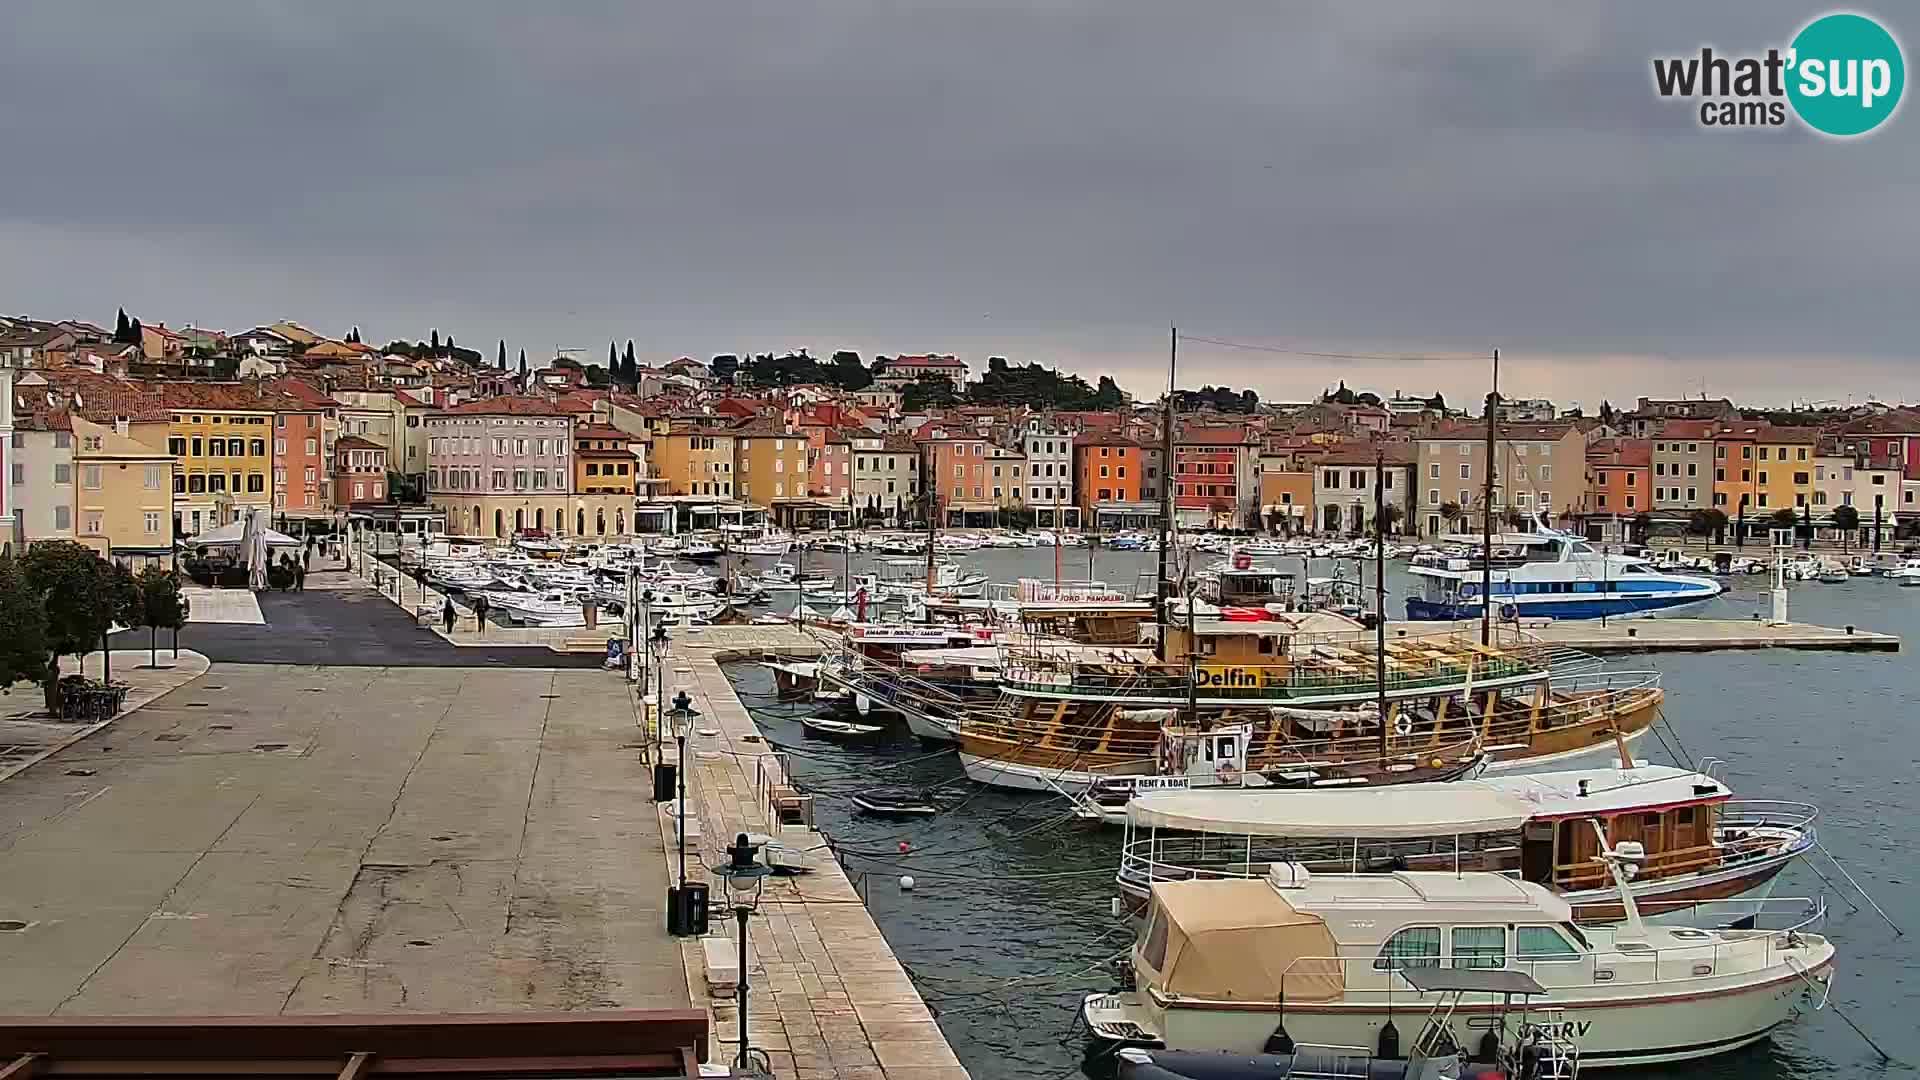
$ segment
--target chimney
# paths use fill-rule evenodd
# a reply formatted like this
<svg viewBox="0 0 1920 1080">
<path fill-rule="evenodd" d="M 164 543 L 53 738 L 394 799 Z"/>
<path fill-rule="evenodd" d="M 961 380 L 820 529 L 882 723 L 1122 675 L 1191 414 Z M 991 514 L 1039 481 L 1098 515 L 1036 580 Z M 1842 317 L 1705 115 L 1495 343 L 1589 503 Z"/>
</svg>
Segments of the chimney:
<svg viewBox="0 0 1920 1080">
<path fill-rule="evenodd" d="M 126 416 L 116 416 L 114 423 L 115 431 L 120 436 L 125 437 L 130 434 L 130 418 Z"/>
</svg>

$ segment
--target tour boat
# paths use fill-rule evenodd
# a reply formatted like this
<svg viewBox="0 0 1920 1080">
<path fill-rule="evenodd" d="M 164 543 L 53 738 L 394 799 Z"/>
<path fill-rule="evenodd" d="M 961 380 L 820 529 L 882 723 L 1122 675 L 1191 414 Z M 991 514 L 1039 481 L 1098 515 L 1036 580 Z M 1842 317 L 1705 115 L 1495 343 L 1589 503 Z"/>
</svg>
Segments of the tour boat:
<svg viewBox="0 0 1920 1080">
<path fill-rule="evenodd" d="M 1818 904 L 1773 900 L 1766 907 L 1794 907 L 1796 922 L 1779 930 L 1649 926 L 1640 918 L 1628 882 L 1643 854 L 1637 844 L 1619 843 L 1602 854 L 1626 919 L 1608 928 L 1576 925 L 1573 906 L 1541 884 L 1489 872 L 1394 872 L 1370 874 L 1318 874 L 1296 864 L 1277 865 L 1263 878 L 1157 882 L 1152 889 L 1149 915 L 1131 951 L 1132 987 L 1085 997 L 1080 1012 L 1092 1037 L 1110 1047 L 1127 1045 L 1254 1054 L 1280 1043 L 1398 1050 L 1399 1028 L 1439 999 L 1423 976 L 1434 969 L 1484 973 L 1490 984 L 1484 1001 L 1459 1001 L 1428 1024 L 1446 1024 L 1453 1045 L 1472 1048 L 1490 1034 L 1502 1041 L 1512 1036 L 1495 979 L 1510 971 L 1536 981 L 1562 1016 L 1554 1033 L 1573 1044 L 1582 1068 L 1639 1066 L 1704 1058 L 1759 1042 L 1804 1008 L 1824 1006 L 1836 963 L 1833 944 L 1805 928 L 1825 913 Z"/>
<path fill-rule="evenodd" d="M 1643 914 L 1665 921 L 1697 918 L 1696 905 L 1711 903 L 1738 918 L 1738 905 L 1722 903 L 1765 893 L 1788 863 L 1809 853 L 1817 842 L 1814 807 L 1801 803 L 1738 799 L 1713 775 L 1670 766 L 1641 765 L 1397 786 L 1383 791 L 1237 791 L 1223 788 L 1165 789 L 1139 793 L 1116 811 L 1125 826 L 1117 882 L 1126 909 L 1144 913 L 1153 883 L 1206 878 L 1262 878 L 1274 864 L 1298 863 L 1315 872 L 1361 873 L 1386 869 L 1492 871 L 1544 885 L 1573 906 L 1576 922 L 1613 921 L 1624 916 L 1597 855 L 1599 845 L 1590 821 L 1599 823 L 1609 845 L 1638 842 L 1645 852 L 1630 887 Z M 1088 800 L 1087 809 L 1104 821 L 1116 821 L 1114 807 Z"/>
<path fill-rule="evenodd" d="M 914 724 L 951 729 L 968 776 L 985 784 L 1074 794 L 1118 773 L 1183 772 L 1155 767 L 1163 727 L 1176 720 L 1195 730 L 1245 723 L 1251 729 L 1239 771 L 1353 783 L 1412 782 L 1475 760 L 1496 771 L 1572 766 L 1580 761 L 1612 757 L 1651 727 L 1663 698 L 1656 673 L 1606 670 L 1585 654 L 1552 648 L 1518 631 L 1498 627 L 1491 646 L 1464 632 L 1390 638 L 1382 664 L 1373 635 L 1355 630 L 1350 620 L 1322 613 L 1281 613 L 1232 609 L 1165 629 L 1165 661 L 1146 645 L 1061 643 L 1037 636 L 1013 637 L 1002 646 L 1000 697 L 991 709 L 929 695 L 901 695 L 894 702 Z"/>
<path fill-rule="evenodd" d="M 1518 559 L 1496 559 L 1490 588 L 1496 613 L 1504 620 L 1531 618 L 1581 619 L 1638 614 L 1705 600 L 1720 594 L 1725 588 L 1711 577 L 1663 571 L 1643 557 L 1599 552 L 1585 539 L 1541 526 L 1540 531 L 1497 537 L 1497 545 L 1522 552 Z M 1484 570 L 1481 554 L 1416 557 L 1408 571 L 1423 583 L 1422 593 L 1407 598 L 1408 618 L 1418 620 L 1455 620 L 1481 617 Z"/>
<path fill-rule="evenodd" d="M 900 700 L 925 693 L 945 697 L 997 693 L 991 682 L 974 689 L 971 669 L 954 670 L 945 659 L 906 660 L 915 651 L 958 649 L 967 651 L 992 642 L 992 630 L 977 627 L 855 622 L 845 627 L 834 651 L 822 657 L 816 668 L 820 683 L 848 693 L 857 713 L 864 717 L 876 712 L 898 712 L 906 717 L 910 731 L 919 738 L 951 742 L 952 734 L 942 725 L 926 720 L 923 709 L 901 709 Z"/>
<path fill-rule="evenodd" d="M 696 562 L 712 562 L 718 560 L 724 552 L 719 546 L 702 539 L 690 538 L 681 545 L 679 552 L 680 556 Z"/>
</svg>

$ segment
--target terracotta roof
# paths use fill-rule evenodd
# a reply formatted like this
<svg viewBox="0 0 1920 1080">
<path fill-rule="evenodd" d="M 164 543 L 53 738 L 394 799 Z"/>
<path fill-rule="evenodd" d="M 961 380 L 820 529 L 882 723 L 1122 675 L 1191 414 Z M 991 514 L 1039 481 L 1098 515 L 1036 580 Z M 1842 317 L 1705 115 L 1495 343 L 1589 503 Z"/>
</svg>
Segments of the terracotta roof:
<svg viewBox="0 0 1920 1080">
<path fill-rule="evenodd" d="M 576 424 L 573 434 L 573 438 L 606 439 L 626 440 L 632 437 L 628 433 L 620 430 L 609 424 L 596 422 Z"/>
<path fill-rule="evenodd" d="M 1139 447 L 1140 443 L 1125 435 L 1113 430 L 1090 430 L 1076 435 L 1072 441 L 1075 446 Z"/>
<path fill-rule="evenodd" d="M 899 365 L 961 368 L 967 366 L 953 355 L 903 355 L 890 359 L 884 367 L 889 369 Z"/>
<path fill-rule="evenodd" d="M 404 408 L 428 408 L 427 403 L 400 389 L 389 390 L 397 403 Z"/>
<path fill-rule="evenodd" d="M 66 408 L 47 408 L 41 398 L 41 407 L 30 411 L 16 412 L 15 426 L 18 431 L 72 431 L 70 414 Z"/>
<path fill-rule="evenodd" d="M 336 439 L 334 446 L 336 450 L 343 449 L 359 449 L 386 450 L 387 448 L 376 442 L 354 435 L 347 435 Z"/>
<path fill-rule="evenodd" d="M 1319 464 L 1346 466 L 1370 466 L 1376 462 L 1376 448 L 1380 451 L 1384 464 L 1388 466 L 1406 466 L 1416 463 L 1417 448 L 1412 444 L 1404 442 L 1385 442 L 1377 443 L 1355 440 L 1328 445 L 1319 459 Z"/>
<path fill-rule="evenodd" d="M 804 440 L 804 436 L 788 430 L 784 424 L 776 418 L 768 416 L 754 416 L 734 425 L 731 429 L 733 433 L 741 435 L 757 435 L 790 436 Z"/>
<path fill-rule="evenodd" d="M 1746 422 L 1723 422 L 1715 425 L 1714 437 L 1736 440 L 1751 440 L 1758 443 L 1777 444 L 1817 444 L 1821 433 L 1818 428 L 1777 426 L 1758 421 Z"/>
<path fill-rule="evenodd" d="M 1718 424 L 1713 420 L 1668 419 L 1655 429 L 1657 435 L 1664 438 L 1699 439 L 1710 437 Z"/>
<path fill-rule="evenodd" d="M 573 414 L 544 398 L 515 395 L 504 395 L 465 402 L 441 410 L 446 415 L 505 415 L 528 416 L 569 417 Z"/>
<path fill-rule="evenodd" d="M 1595 466 L 1634 467 L 1647 467 L 1651 464 L 1652 443 L 1643 439 L 1599 439 L 1589 444 L 1586 452 L 1588 463 Z"/>
<path fill-rule="evenodd" d="M 1204 427 L 1195 425 L 1182 427 L 1176 431 L 1175 445 L 1245 445 L 1256 441 L 1244 426 Z"/>
<path fill-rule="evenodd" d="M 1573 424 L 1563 421 L 1549 422 L 1503 422 L 1497 426 L 1497 436 L 1502 441 L 1557 441 L 1573 430 Z M 1425 438 L 1450 441 L 1469 440 L 1484 442 L 1487 432 L 1484 422 L 1461 422 L 1438 428 Z"/>
<path fill-rule="evenodd" d="M 341 407 L 341 403 L 318 389 L 300 379 L 290 378 L 280 378 L 269 384 L 276 389 L 299 399 L 316 408 L 329 409 Z"/>
<path fill-rule="evenodd" d="M 1899 409 L 1880 414 L 1865 416 L 1842 425 L 1838 430 L 1842 435 L 1920 435 L 1920 411 L 1903 409 Z"/>
</svg>

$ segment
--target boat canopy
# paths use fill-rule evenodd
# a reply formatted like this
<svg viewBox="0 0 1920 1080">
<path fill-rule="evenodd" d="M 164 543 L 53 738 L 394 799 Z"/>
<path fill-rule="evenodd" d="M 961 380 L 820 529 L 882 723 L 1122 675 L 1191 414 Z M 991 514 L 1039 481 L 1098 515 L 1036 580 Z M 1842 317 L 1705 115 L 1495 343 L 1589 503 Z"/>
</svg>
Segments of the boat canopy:
<svg viewBox="0 0 1920 1080">
<path fill-rule="evenodd" d="M 962 648 L 931 648 L 903 650 L 900 655 L 902 663 L 917 664 L 948 664 L 981 667 L 998 667 L 1000 651 L 998 646 L 987 645 Z"/>
<path fill-rule="evenodd" d="M 1588 769 L 1466 781 L 1419 783 L 1362 789 L 1260 791 L 1184 789 L 1137 794 L 1127 805 L 1132 827 L 1270 837 L 1401 839 L 1514 831 L 1527 822 L 1614 815 L 1623 812 L 1655 813 L 1672 807 L 1726 801 L 1732 792 L 1710 776 L 1671 766 L 1642 766 L 1631 769 Z"/>
<path fill-rule="evenodd" d="M 1161 993 L 1203 999 L 1259 1001 L 1334 1001 L 1344 995 L 1345 981 L 1337 943 L 1321 917 L 1296 910 L 1265 880 L 1224 881 L 1158 882 L 1153 887 L 1157 921 L 1165 926 L 1164 962 L 1156 980 Z M 1160 926 L 1150 927 L 1150 937 L 1160 933 Z"/>
</svg>

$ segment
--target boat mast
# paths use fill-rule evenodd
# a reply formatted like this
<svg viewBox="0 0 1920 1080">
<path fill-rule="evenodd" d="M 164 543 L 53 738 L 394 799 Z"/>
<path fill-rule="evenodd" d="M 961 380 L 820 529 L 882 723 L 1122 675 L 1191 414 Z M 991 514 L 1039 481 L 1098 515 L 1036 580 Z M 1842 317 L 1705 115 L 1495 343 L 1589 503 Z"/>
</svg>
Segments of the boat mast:
<svg viewBox="0 0 1920 1080">
<path fill-rule="evenodd" d="M 1481 645 L 1491 646 L 1492 605 L 1491 588 L 1492 577 L 1493 523 L 1495 491 L 1495 469 L 1498 387 L 1499 349 L 1492 350 L 1492 388 L 1486 398 L 1486 450 L 1483 527 L 1483 560 Z"/>
<path fill-rule="evenodd" d="M 1384 473 L 1384 446 L 1377 443 L 1374 482 L 1375 560 L 1376 581 L 1375 596 L 1377 705 L 1381 730 L 1381 751 L 1383 762 L 1389 751 L 1389 727 L 1386 673 L 1386 593 L 1384 585 L 1384 550 L 1386 538 L 1383 485 Z"/>
<path fill-rule="evenodd" d="M 925 586 L 927 598 L 931 602 L 935 581 L 935 549 L 938 503 L 934 487 L 935 469 L 932 461 L 937 452 L 931 449 L 923 459 L 924 474 L 922 481 L 928 530 L 925 569 Z"/>
<path fill-rule="evenodd" d="M 1166 641 L 1168 626 L 1166 609 L 1169 601 L 1168 564 L 1170 528 L 1174 505 L 1173 489 L 1174 403 L 1175 376 L 1177 361 L 1177 327 L 1170 327 L 1169 380 L 1162 422 L 1162 469 L 1163 495 L 1159 534 L 1156 592 L 1156 620 L 1158 627 L 1156 646 L 1157 659 L 1163 662 L 1167 659 Z"/>
</svg>

